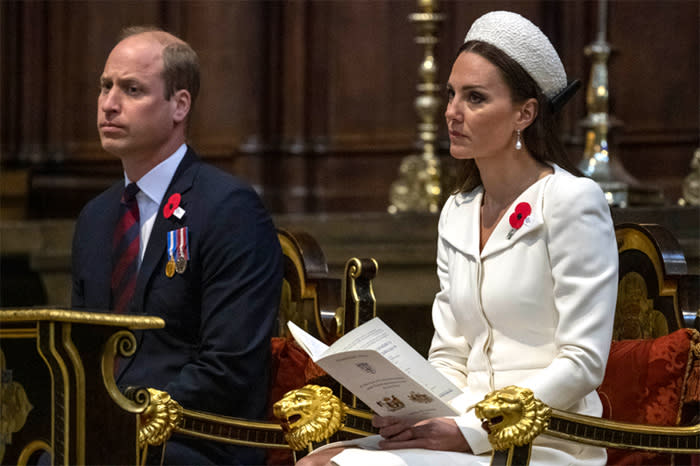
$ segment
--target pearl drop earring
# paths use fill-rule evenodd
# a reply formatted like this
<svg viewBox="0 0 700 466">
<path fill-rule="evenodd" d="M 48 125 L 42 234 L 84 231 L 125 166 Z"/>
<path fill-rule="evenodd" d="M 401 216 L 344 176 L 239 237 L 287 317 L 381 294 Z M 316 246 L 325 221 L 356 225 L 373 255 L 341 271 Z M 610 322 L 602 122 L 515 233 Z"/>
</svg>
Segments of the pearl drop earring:
<svg viewBox="0 0 700 466">
<path fill-rule="evenodd" d="M 521 132 L 518 128 L 518 130 L 516 130 L 517 140 L 516 138 L 515 149 L 517 150 L 521 150 L 522 146 L 521 137 Z"/>
</svg>

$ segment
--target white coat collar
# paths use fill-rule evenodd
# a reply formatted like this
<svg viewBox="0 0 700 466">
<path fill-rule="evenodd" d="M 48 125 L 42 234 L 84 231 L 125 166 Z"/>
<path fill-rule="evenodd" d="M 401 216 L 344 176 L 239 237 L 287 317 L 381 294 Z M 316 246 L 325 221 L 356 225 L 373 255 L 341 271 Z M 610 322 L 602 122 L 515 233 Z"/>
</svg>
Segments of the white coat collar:
<svg viewBox="0 0 700 466">
<path fill-rule="evenodd" d="M 441 237 L 457 249 L 466 254 L 483 259 L 506 248 L 539 229 L 544 222 L 543 215 L 543 202 L 546 185 L 553 176 L 564 171 L 557 164 L 552 164 L 555 173 L 539 180 L 529 187 L 513 202 L 499 222 L 489 238 L 483 250 L 479 253 L 480 223 L 480 208 L 483 196 L 483 187 L 480 186 L 468 193 L 462 193 L 452 196 L 449 200 L 440 222 L 439 231 Z M 522 203 L 526 203 L 530 206 L 531 212 L 520 228 L 516 230 L 509 239 L 508 236 L 512 228 L 509 219 L 514 212 L 517 206 Z"/>
</svg>

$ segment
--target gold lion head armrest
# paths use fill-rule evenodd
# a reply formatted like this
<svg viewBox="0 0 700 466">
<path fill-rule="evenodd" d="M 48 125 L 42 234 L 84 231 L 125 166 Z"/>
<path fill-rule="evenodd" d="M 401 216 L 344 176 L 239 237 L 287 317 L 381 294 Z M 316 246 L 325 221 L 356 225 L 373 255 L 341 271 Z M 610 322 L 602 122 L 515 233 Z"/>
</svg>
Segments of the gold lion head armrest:
<svg viewBox="0 0 700 466">
<path fill-rule="evenodd" d="M 317 385 L 307 385 L 301 388 L 289 391 L 273 407 L 273 413 L 281 422 L 253 421 L 184 409 L 165 392 L 151 388 L 128 388 L 125 393 L 126 398 L 148 396 L 147 406 L 139 415 L 138 445 L 143 455 L 148 447 L 161 445 L 167 441 L 173 433 L 232 444 L 264 448 L 300 450 L 312 449 L 314 444 L 327 441 L 342 430 L 347 438 L 371 435 L 375 431 L 370 427 L 371 414 L 347 407 L 334 395 L 331 388 Z M 344 425 L 347 419 L 351 425 Z"/>
<path fill-rule="evenodd" d="M 655 426 L 614 421 L 552 409 L 534 397 L 532 390 L 513 386 L 509 386 L 489 394 L 480 402 L 475 405 L 475 413 L 483 422 L 483 426 L 494 449 L 491 465 L 520 464 L 528 464 L 532 441 L 540 434 L 574 442 L 609 448 L 622 448 L 650 452 L 694 454 L 700 452 L 700 424 L 685 427 L 677 426 Z M 511 461 L 515 457 L 522 458 L 515 462 Z"/>
<path fill-rule="evenodd" d="M 483 421 L 482 426 L 488 433 L 489 440 L 495 450 L 507 450 L 512 447 L 530 444 L 546 427 L 552 412 L 551 408 L 535 398 L 533 393 L 530 389 L 513 386 L 509 386 L 491 393 L 475 406 L 475 414 Z"/>
<path fill-rule="evenodd" d="M 329 438 L 342 428 L 346 417 L 345 408 L 342 402 L 335 396 L 330 388 L 316 385 L 305 385 L 304 387 L 287 392 L 284 397 L 273 405 L 273 413 L 279 419 L 285 434 L 285 439 L 293 450 L 301 450 L 309 447 L 315 442 L 320 442 Z"/>
</svg>

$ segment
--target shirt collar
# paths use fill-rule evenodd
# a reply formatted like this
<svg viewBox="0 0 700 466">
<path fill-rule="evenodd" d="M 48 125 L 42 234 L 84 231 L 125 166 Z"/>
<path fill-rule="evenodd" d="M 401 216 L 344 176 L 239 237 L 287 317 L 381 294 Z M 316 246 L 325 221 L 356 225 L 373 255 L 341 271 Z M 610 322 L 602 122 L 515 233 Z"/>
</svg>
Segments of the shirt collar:
<svg viewBox="0 0 700 466">
<path fill-rule="evenodd" d="M 160 204 L 174 175 L 176 170 L 187 151 L 187 144 L 182 144 L 175 152 L 159 164 L 153 168 L 140 179 L 137 184 L 141 192 L 158 205 Z M 125 172 L 125 186 L 131 182 Z"/>
</svg>

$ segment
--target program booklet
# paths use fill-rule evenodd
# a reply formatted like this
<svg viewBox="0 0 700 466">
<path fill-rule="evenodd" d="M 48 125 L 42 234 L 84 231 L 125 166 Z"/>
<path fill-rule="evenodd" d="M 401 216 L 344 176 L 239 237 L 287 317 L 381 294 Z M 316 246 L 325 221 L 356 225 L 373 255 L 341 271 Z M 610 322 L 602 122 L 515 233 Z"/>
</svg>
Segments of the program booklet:
<svg viewBox="0 0 700 466">
<path fill-rule="evenodd" d="M 376 317 L 347 333 L 329 347 L 290 321 L 288 326 L 294 338 L 316 363 L 379 415 L 400 417 L 412 422 L 428 418 L 459 415 L 463 413 L 454 406 L 462 391 L 445 377 L 414 349 L 381 320 Z"/>
</svg>

